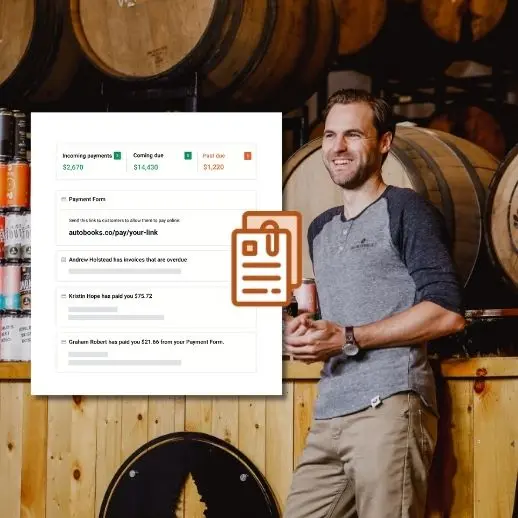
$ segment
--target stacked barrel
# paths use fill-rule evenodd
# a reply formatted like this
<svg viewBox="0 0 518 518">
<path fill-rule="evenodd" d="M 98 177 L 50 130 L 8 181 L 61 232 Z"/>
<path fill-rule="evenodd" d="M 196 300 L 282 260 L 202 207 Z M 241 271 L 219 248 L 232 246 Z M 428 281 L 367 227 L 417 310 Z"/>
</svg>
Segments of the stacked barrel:
<svg viewBox="0 0 518 518">
<path fill-rule="evenodd" d="M 31 326 L 30 322 L 31 306 L 31 239 L 30 210 L 30 166 L 28 146 L 27 115 L 21 111 L 0 108 L 0 310 L 1 320 L 0 361 L 21 361 L 30 359 Z"/>
</svg>

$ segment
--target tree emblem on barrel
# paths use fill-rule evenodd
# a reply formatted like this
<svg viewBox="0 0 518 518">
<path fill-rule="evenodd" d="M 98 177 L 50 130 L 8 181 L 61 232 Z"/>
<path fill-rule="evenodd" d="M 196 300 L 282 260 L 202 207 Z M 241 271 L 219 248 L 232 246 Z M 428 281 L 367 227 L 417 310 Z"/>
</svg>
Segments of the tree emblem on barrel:
<svg viewBox="0 0 518 518">
<path fill-rule="evenodd" d="M 124 461 L 108 486 L 100 510 L 99 518 L 185 517 L 224 518 L 280 518 L 279 510 L 268 482 L 261 473 L 241 451 L 224 440 L 207 434 L 191 432 L 176 432 L 157 437 L 139 448 Z"/>
</svg>

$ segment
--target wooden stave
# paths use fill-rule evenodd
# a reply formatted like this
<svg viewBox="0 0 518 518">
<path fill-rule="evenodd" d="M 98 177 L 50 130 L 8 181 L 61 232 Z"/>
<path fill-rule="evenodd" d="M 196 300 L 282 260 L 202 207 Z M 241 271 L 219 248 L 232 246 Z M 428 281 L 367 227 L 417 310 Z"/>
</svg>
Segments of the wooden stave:
<svg viewBox="0 0 518 518">
<path fill-rule="evenodd" d="M 68 0 L 40 0 L 35 3 L 33 26 L 27 46 L 16 67 L 0 86 L 0 95 L 8 102 L 18 102 L 22 98 L 26 98 L 32 102 L 49 102 L 59 99 L 70 86 L 74 77 L 77 72 L 81 57 L 78 45 L 72 33 Z"/>
<path fill-rule="evenodd" d="M 516 278 L 512 279 L 512 274 L 508 272 L 502 262 L 496 247 L 492 231 L 493 223 L 493 219 L 492 215 L 498 189 L 505 177 L 508 170 L 512 163 L 516 161 L 518 156 L 518 143 L 508 153 L 497 169 L 489 186 L 486 207 L 484 215 L 485 230 L 484 235 L 486 248 L 491 265 L 503 281 L 515 294 L 518 293 L 518 270 L 515 274 Z"/>
<path fill-rule="evenodd" d="M 464 285 L 468 285 L 470 279 L 473 274 L 483 242 L 483 214 L 485 198 L 480 194 L 485 194 L 486 181 L 482 181 L 478 185 L 472 184 L 472 201 L 475 213 L 475 220 L 478 224 L 473 230 L 469 229 L 476 239 L 475 243 L 471 243 L 471 249 L 466 250 L 462 247 L 454 245 L 461 243 L 460 239 L 453 241 L 455 262 L 461 274 Z M 301 210 L 291 205 L 286 206 L 286 200 L 288 196 L 286 192 L 286 185 L 294 171 L 309 157 L 320 149 L 321 138 L 317 138 L 302 147 L 287 160 L 283 169 L 283 210 Z M 451 150 L 451 157 L 462 166 L 464 161 L 470 160 L 461 149 L 462 145 L 456 146 L 454 141 L 463 141 L 456 137 L 439 132 L 422 128 L 412 130 L 432 136 L 440 141 L 445 148 Z M 412 129 L 406 128 L 398 128 L 396 132 L 399 139 L 406 134 L 407 138 Z M 485 151 L 481 150 L 489 162 L 494 164 L 494 170 L 497 166 L 497 160 Z M 466 171 L 465 182 L 469 185 L 473 172 Z M 459 262 L 466 254 L 468 258 L 463 260 L 466 266 Z M 414 185 L 405 185 L 419 191 L 423 189 L 416 189 Z M 471 241 L 461 241 L 469 247 Z M 394 148 L 389 154 L 394 158 Z M 309 268 L 306 264 L 305 276 Z M 330 203 L 329 207 L 338 203 Z M 462 192 L 458 193 L 462 198 Z M 437 196 L 434 203 L 437 204 Z"/>
</svg>

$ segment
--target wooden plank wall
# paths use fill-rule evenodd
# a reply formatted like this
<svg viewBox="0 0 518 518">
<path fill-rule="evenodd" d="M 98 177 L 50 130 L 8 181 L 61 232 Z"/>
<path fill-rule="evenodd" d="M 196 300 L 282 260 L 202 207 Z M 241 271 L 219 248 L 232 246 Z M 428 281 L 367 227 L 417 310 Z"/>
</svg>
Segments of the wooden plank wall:
<svg viewBox="0 0 518 518">
<path fill-rule="evenodd" d="M 0 382 L 0 499 L 3 516 L 11 518 L 97 518 L 106 488 L 121 463 L 139 446 L 160 435 L 183 430 L 209 433 L 230 442 L 248 456 L 267 478 L 282 510 L 290 486 L 293 468 L 302 449 L 310 422 L 316 390 L 316 381 L 285 381 L 283 397 L 212 398 L 156 397 L 119 398 L 93 397 L 34 398 L 30 396 L 28 382 L 6 381 Z M 439 390 L 442 417 L 439 444 L 432 472 L 428 518 L 511 518 L 518 464 L 518 378 L 479 381 L 458 379 L 444 381 Z M 204 517 L 193 483 L 185 488 L 183 501 L 176 515 L 191 518 Z"/>
</svg>

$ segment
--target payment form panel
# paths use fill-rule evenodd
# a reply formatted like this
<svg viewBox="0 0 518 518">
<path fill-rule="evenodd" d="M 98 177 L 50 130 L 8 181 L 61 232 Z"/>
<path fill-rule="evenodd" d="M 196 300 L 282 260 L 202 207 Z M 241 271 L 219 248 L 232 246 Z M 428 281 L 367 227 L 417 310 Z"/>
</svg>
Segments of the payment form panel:
<svg viewBox="0 0 518 518">
<path fill-rule="evenodd" d="M 231 282 L 231 254 L 232 232 L 242 226 L 243 214 L 248 211 L 282 211 L 282 186 L 281 113 L 32 113 L 33 298 L 32 321 L 32 395 L 90 394 L 95 395 L 281 395 L 282 342 L 281 307 L 240 307 L 232 303 Z"/>
</svg>

